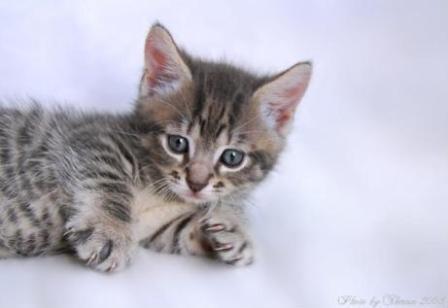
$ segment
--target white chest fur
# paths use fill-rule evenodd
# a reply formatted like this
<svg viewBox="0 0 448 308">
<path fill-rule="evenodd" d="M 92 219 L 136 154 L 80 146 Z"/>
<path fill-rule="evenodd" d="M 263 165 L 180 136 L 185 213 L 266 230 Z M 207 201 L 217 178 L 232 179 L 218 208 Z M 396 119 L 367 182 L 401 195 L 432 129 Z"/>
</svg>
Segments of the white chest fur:
<svg viewBox="0 0 448 308">
<path fill-rule="evenodd" d="M 146 238 L 152 234 L 163 225 L 178 216 L 194 210 L 197 206 L 188 204 L 176 202 L 168 202 L 153 193 L 149 189 L 143 190 L 136 189 L 133 191 L 134 197 L 134 201 L 132 206 L 133 220 L 135 221 L 134 226 L 134 233 L 137 239 L 140 240 Z"/>
</svg>

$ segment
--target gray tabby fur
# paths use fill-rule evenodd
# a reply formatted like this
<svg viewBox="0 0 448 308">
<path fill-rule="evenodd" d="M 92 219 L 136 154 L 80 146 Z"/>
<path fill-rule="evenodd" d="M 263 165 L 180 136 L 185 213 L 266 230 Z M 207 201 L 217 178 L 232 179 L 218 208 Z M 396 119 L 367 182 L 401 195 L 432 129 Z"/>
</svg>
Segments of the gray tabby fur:
<svg viewBox="0 0 448 308">
<path fill-rule="evenodd" d="M 253 249 L 244 226 L 244 198 L 272 169 L 284 145 L 285 134 L 269 125 L 269 120 L 263 116 L 263 98 L 269 96 L 270 87 L 283 78 L 298 67 L 310 70 L 310 63 L 300 63 L 282 74 L 259 77 L 228 64 L 211 62 L 195 59 L 176 47 L 170 35 L 160 24 L 152 27 L 146 44 L 158 44 L 170 67 L 169 74 L 163 76 L 165 65 L 159 75 L 151 75 L 157 67 L 148 65 L 158 55 L 148 52 L 153 46 L 146 47 L 145 66 L 140 92 L 134 112 L 123 115 L 78 112 L 60 108 L 45 110 L 36 103 L 26 108 L 0 108 L 0 257 L 45 255 L 64 251 L 71 252 L 89 266 L 101 271 L 116 271 L 129 264 L 138 246 L 170 253 L 208 256 L 230 264 L 241 265 L 250 264 L 253 259 Z M 227 144 L 243 149 L 246 154 L 245 165 L 239 170 L 223 170 L 215 160 L 216 152 Z M 164 146 L 164 140 L 172 133 L 188 136 L 194 144 L 195 153 L 187 153 L 180 160 Z M 210 172 L 202 198 L 191 200 L 178 191 L 185 188 L 186 177 L 197 178 L 199 173 L 196 168 Z M 300 90 L 305 92 L 307 80 Z"/>
</svg>

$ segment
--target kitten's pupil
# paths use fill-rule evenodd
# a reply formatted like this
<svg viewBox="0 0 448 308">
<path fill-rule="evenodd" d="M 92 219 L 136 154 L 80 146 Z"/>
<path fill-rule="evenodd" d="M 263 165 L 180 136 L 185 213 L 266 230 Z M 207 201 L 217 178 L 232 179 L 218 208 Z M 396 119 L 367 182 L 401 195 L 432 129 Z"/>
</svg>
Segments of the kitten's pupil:
<svg viewBox="0 0 448 308">
<path fill-rule="evenodd" d="M 239 166 L 242 162 L 244 157 L 244 153 L 241 151 L 234 149 L 227 149 L 229 150 L 225 150 L 221 156 L 221 162 L 225 165 L 229 167 L 235 167 Z"/>
<path fill-rule="evenodd" d="M 168 144 L 171 150 L 176 153 L 179 154 L 185 153 L 188 152 L 188 140 L 185 138 L 181 136 L 177 135 L 169 135 L 168 138 Z"/>
</svg>

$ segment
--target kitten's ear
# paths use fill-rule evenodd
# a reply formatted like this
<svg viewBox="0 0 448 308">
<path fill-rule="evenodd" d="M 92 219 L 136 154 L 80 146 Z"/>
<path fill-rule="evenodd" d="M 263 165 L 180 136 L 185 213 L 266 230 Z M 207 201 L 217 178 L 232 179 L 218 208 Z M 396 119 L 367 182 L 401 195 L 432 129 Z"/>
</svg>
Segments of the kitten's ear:
<svg viewBox="0 0 448 308">
<path fill-rule="evenodd" d="M 140 86 L 140 96 L 153 95 L 165 95 L 177 90 L 181 87 L 184 82 L 191 80 L 191 73 L 188 67 L 183 60 L 173 39 L 169 32 L 161 24 L 154 24 L 151 28 L 146 39 L 144 52 L 145 64 L 144 72 Z"/>
<path fill-rule="evenodd" d="M 276 76 L 270 81 L 263 85 L 255 92 L 253 97 L 257 103 L 264 118 L 269 126 L 277 131 L 281 136 L 285 136 L 288 131 L 293 118 L 295 110 L 306 90 L 312 73 L 312 64 L 309 62 L 303 62 L 297 64 L 280 74 Z"/>
</svg>

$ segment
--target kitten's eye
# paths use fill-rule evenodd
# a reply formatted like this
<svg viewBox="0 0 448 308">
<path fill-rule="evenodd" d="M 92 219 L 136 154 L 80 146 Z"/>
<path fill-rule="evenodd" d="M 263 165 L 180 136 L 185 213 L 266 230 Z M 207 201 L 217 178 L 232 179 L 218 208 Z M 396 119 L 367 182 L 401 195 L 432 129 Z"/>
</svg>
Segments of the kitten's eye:
<svg viewBox="0 0 448 308">
<path fill-rule="evenodd" d="M 244 157 L 244 152 L 234 149 L 226 149 L 222 154 L 220 160 L 222 163 L 228 167 L 234 168 L 239 166 L 243 161 Z"/>
<path fill-rule="evenodd" d="M 188 140 L 185 138 L 181 136 L 177 135 L 168 135 L 168 143 L 169 147 L 174 153 L 181 154 L 188 152 Z"/>
</svg>

